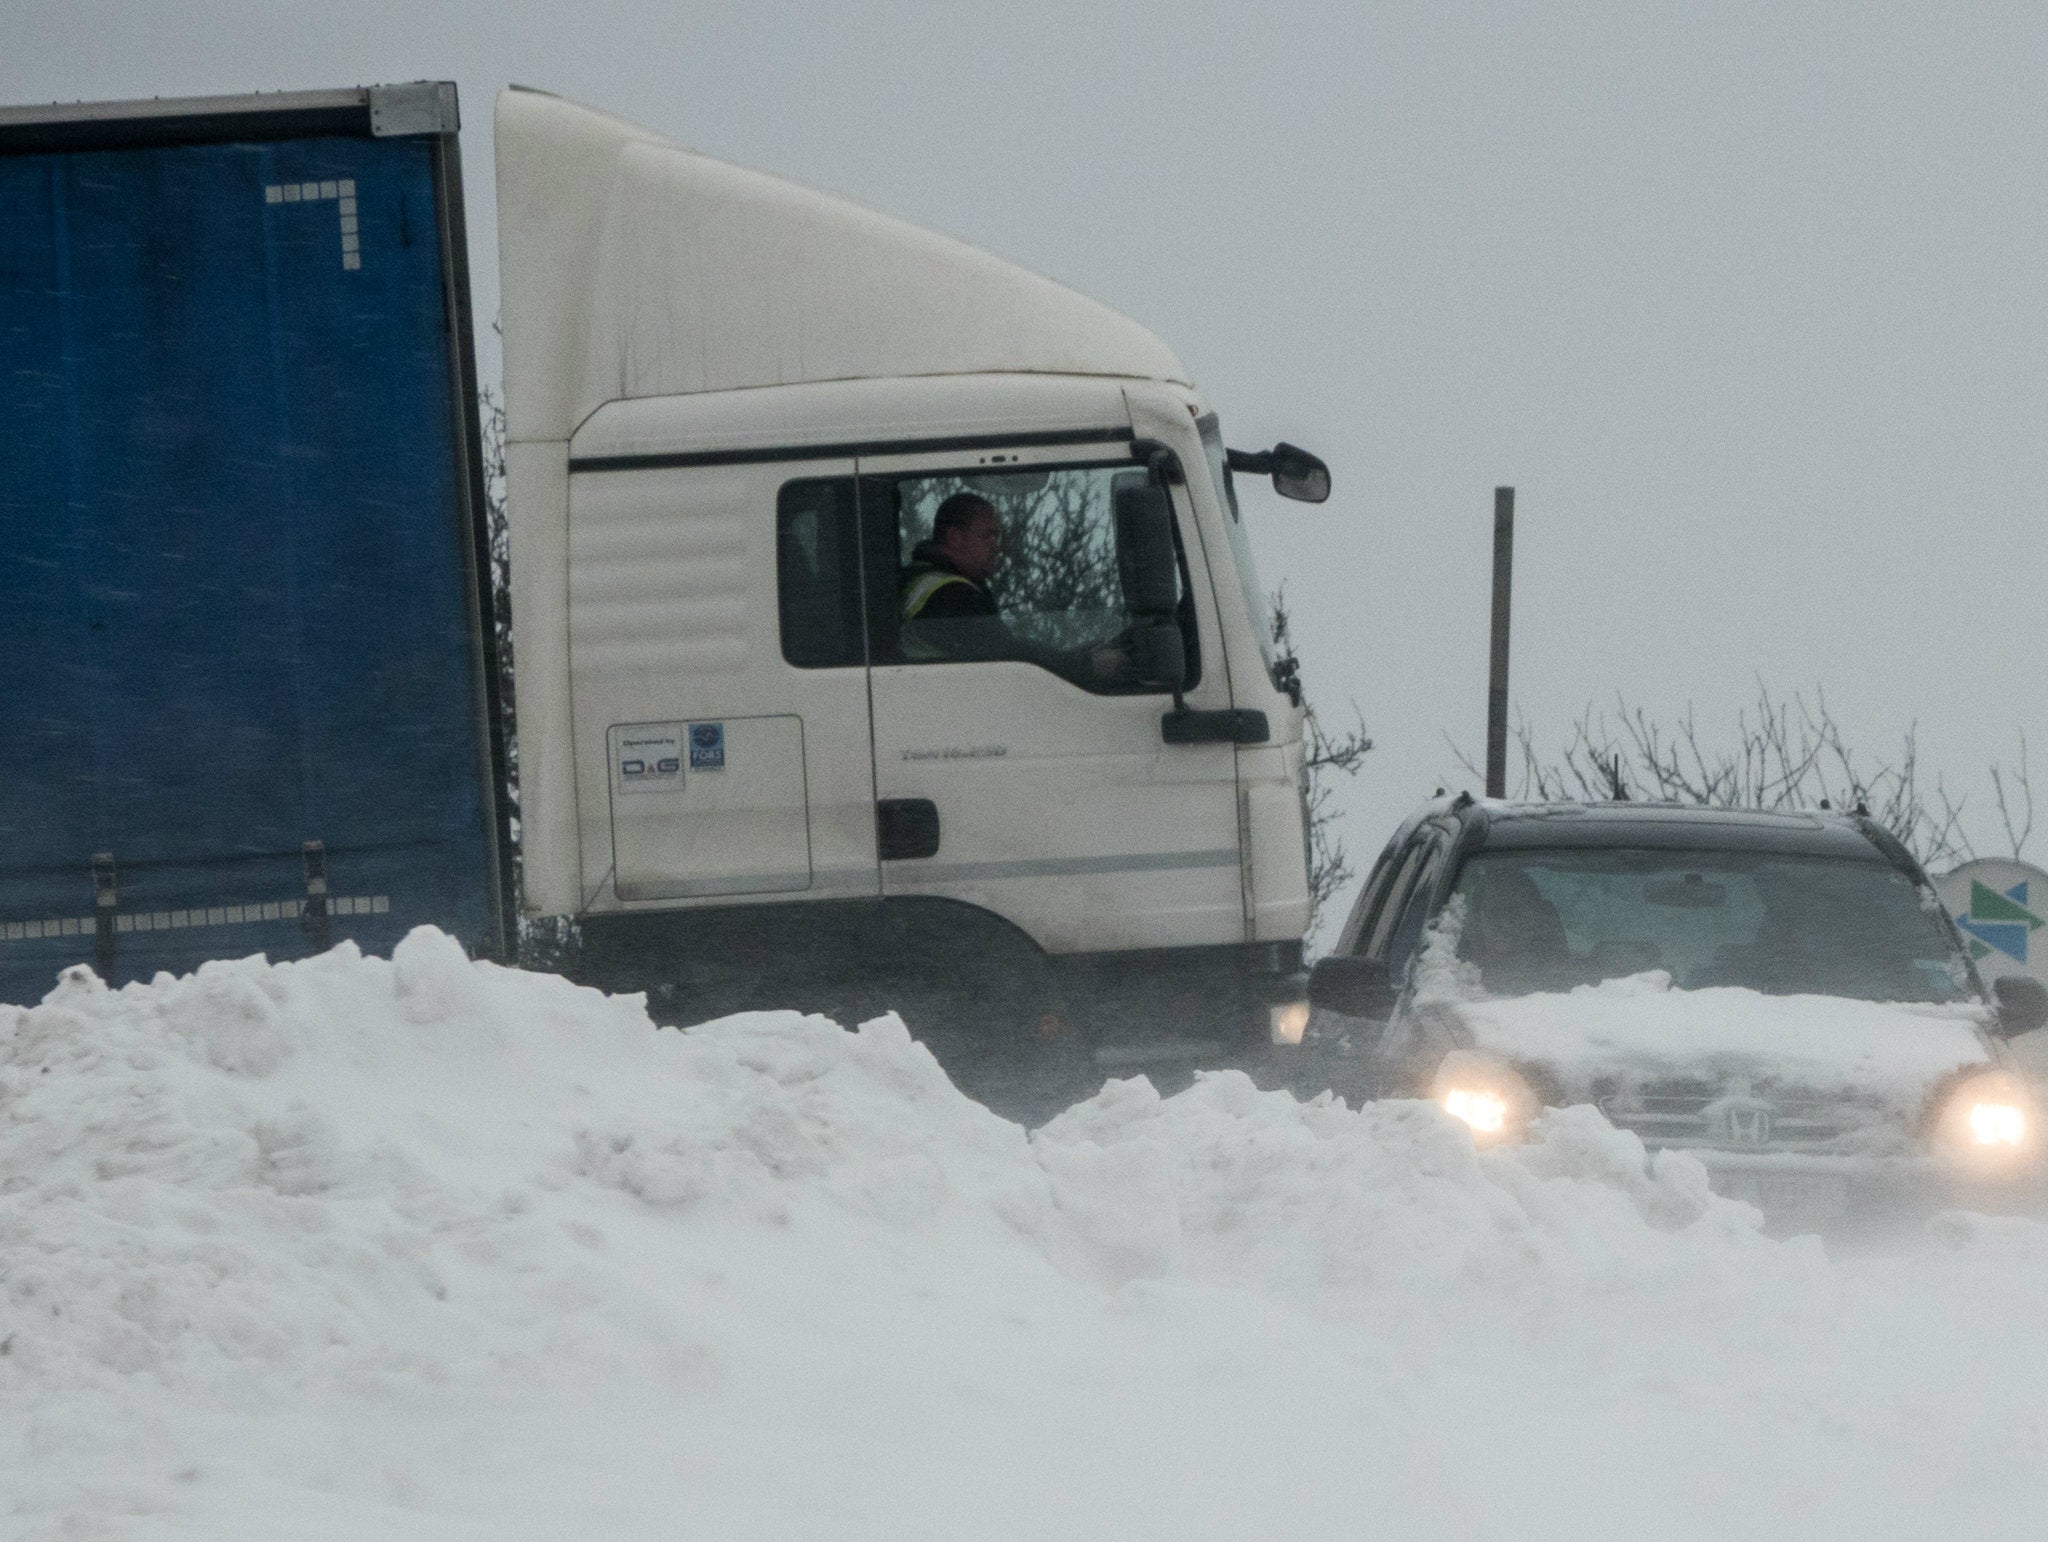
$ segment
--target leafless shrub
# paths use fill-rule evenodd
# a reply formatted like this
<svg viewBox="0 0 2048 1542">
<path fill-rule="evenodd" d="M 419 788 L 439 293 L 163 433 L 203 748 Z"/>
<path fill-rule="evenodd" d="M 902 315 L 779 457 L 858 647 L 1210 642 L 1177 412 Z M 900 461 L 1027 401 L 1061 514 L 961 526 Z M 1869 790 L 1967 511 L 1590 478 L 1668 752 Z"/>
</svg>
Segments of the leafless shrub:
<svg viewBox="0 0 2048 1542">
<path fill-rule="evenodd" d="M 1303 695 L 1300 699 L 1305 715 L 1305 809 L 1308 829 L 1311 930 L 1324 905 L 1357 876 L 1338 832 L 1339 813 L 1334 806 L 1335 778 L 1355 776 L 1374 745 L 1355 701 L 1350 703 L 1351 725 L 1338 731 L 1329 730 L 1314 704 Z M 1272 596 L 1269 623 L 1274 650 L 1276 678 L 1293 690 L 1299 691 L 1299 660 L 1283 589 Z"/>
<path fill-rule="evenodd" d="M 515 701 L 508 513 L 506 500 L 505 411 L 501 396 L 487 386 L 479 392 L 478 403 L 482 440 L 484 485 L 496 667 L 505 741 L 505 796 L 509 804 L 512 841 L 505 858 L 511 867 L 515 910 L 514 958 L 522 967 L 547 972 L 562 972 L 574 958 L 580 939 L 575 918 L 562 916 L 530 917 L 524 913 L 522 822 L 519 741 Z"/>
<path fill-rule="evenodd" d="M 2022 856 L 2031 834 L 2034 812 L 2027 761 L 2026 741 L 2023 733 L 2019 739 L 2018 766 L 2010 771 L 1995 764 L 1989 769 L 1995 801 L 2010 855 L 2016 860 Z"/>
<path fill-rule="evenodd" d="M 1939 774 L 1929 778 L 1920 764 L 1915 725 L 1908 725 L 1896 753 L 1887 758 L 1866 758 L 1849 745 L 1822 692 L 1777 697 L 1760 681 L 1755 702 L 1738 712 L 1733 737 L 1719 740 L 1701 730 L 1691 708 L 1671 726 L 1618 698 L 1611 713 L 1588 704 L 1556 757 L 1541 751 L 1529 723 L 1519 718 L 1514 733 L 1518 768 L 1513 797 L 1537 800 L 1632 800 L 1773 810 L 1819 808 L 1863 811 L 1894 834 L 1928 868 L 1949 866 L 1977 855 L 1963 825 L 1964 800 L 1951 796 Z M 2033 809 L 2023 741 L 2015 769 L 1990 768 L 1996 804 L 2012 856 L 2020 856 L 2032 831 Z M 1470 758 L 1451 745 L 1468 774 L 1481 776 Z"/>
</svg>

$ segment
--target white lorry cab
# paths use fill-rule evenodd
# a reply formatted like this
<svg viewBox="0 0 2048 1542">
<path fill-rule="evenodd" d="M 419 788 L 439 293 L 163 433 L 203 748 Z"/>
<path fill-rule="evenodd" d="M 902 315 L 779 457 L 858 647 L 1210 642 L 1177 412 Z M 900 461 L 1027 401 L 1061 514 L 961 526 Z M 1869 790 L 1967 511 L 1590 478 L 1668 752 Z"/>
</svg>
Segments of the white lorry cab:
<svg viewBox="0 0 2048 1542">
<path fill-rule="evenodd" d="M 1231 472 L 1267 472 L 1283 494 L 1320 502 L 1329 473 L 1305 451 L 1233 452 L 1173 351 L 1123 315 L 987 253 L 845 200 L 714 159 L 549 94 L 513 89 L 499 96 L 496 127 L 510 533 L 526 910 L 580 918 L 587 974 L 655 990 L 658 1010 L 688 1020 L 747 1005 L 900 1006 L 915 1032 L 960 1050 L 1044 1037 L 1089 1049 L 1098 1065 L 1289 1039 L 1306 1018 L 1300 947 L 1309 916 L 1300 689 L 1276 661 Z M 951 560 L 955 536 L 987 529 L 995 513 L 993 573 Z"/>
</svg>

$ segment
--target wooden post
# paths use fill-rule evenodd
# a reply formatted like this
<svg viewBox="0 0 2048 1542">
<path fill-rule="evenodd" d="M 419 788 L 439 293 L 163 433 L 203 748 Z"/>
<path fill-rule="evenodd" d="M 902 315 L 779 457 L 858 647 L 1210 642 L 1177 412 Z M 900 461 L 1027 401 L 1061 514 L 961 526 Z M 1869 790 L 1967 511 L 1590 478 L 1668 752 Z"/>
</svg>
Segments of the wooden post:
<svg viewBox="0 0 2048 1542">
<path fill-rule="evenodd" d="M 1486 795 L 1490 798 L 1504 798 L 1508 719 L 1508 691 L 1511 581 L 1514 513 L 1514 488 L 1497 486 L 1495 496 L 1491 633 L 1486 770 Z"/>
</svg>

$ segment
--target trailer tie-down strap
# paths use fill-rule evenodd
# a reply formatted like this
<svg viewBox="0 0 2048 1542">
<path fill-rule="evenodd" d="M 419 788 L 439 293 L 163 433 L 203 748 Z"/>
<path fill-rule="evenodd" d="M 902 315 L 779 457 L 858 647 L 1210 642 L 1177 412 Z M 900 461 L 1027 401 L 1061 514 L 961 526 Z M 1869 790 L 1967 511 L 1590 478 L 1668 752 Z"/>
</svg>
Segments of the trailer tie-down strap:
<svg viewBox="0 0 2048 1542">
<path fill-rule="evenodd" d="M 111 978 L 114 966 L 118 892 L 115 858 L 112 852 L 100 852 L 92 857 L 92 871 L 95 893 L 95 961 L 101 976 Z"/>
<path fill-rule="evenodd" d="M 302 861 L 305 879 L 305 898 L 302 909 L 302 928 L 315 951 L 324 952 L 330 945 L 328 884 L 326 874 L 326 850 L 323 841 L 309 840 L 302 845 Z"/>
</svg>

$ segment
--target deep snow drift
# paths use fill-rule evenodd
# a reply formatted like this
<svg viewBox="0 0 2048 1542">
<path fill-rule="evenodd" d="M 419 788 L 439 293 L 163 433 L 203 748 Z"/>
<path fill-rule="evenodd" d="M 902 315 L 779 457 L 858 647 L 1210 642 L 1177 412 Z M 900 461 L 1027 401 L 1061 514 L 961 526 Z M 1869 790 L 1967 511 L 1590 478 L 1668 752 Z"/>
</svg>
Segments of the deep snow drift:
<svg viewBox="0 0 2048 1542">
<path fill-rule="evenodd" d="M 1304 1104 L 1222 1074 L 1162 1103 L 1143 1082 L 1119 1082 L 1031 1137 L 961 1097 L 893 1018 L 858 1030 L 777 1013 L 658 1033 L 635 1002 L 467 960 L 446 937 L 418 931 L 386 962 L 343 949 L 294 966 L 247 960 L 112 993 L 81 970 L 35 1009 L 0 1008 L 0 1533 L 9 1538 L 889 1538 L 1840 1538 L 2035 1535 L 2048 1508 L 2048 1232 L 2029 1222 L 1946 1217 L 1900 1254 L 1832 1262 L 1815 1241 L 1770 1242 L 1683 1157 L 1656 1163 L 1586 1109 L 1549 1117 L 1531 1147 L 1482 1154 L 1429 1106 Z"/>
</svg>

